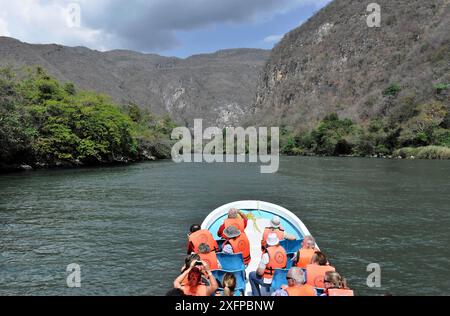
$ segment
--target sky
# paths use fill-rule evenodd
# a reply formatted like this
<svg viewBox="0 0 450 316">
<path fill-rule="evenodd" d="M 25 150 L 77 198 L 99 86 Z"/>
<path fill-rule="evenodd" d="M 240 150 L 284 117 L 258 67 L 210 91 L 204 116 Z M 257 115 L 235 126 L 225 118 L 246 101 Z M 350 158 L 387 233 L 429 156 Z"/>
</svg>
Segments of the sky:
<svg viewBox="0 0 450 316">
<path fill-rule="evenodd" d="M 83 46 L 101 51 L 124 49 L 184 58 L 198 53 L 208 53 L 227 48 L 257 48 L 270 49 L 289 31 L 299 26 L 332 0 L 126 0 L 0 0 L 0 36 L 9 36 L 28 43 L 39 44 L 48 44 L 53 43 L 70 46 Z"/>
</svg>

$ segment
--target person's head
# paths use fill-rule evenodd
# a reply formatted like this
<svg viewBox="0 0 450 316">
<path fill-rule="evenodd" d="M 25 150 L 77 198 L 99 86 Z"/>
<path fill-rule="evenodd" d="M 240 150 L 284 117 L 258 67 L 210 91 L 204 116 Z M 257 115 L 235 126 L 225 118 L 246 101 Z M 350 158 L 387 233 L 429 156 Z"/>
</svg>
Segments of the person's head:
<svg viewBox="0 0 450 316">
<path fill-rule="evenodd" d="M 241 234 L 240 230 L 234 226 L 228 226 L 223 232 L 223 233 L 227 239 L 231 239 L 239 237 Z"/>
<path fill-rule="evenodd" d="M 203 254 L 207 254 L 211 252 L 211 250 L 208 244 L 205 243 L 201 243 L 198 247 L 199 253 Z"/>
<path fill-rule="evenodd" d="M 305 277 L 304 273 L 302 269 L 297 267 L 293 267 L 288 271 L 287 275 L 288 285 L 291 286 L 300 286 L 304 284 L 305 282 Z"/>
<path fill-rule="evenodd" d="M 230 273 L 226 273 L 223 277 L 222 284 L 224 291 L 224 296 L 233 296 L 236 286 L 236 278 L 234 274 Z"/>
<path fill-rule="evenodd" d="M 325 289 L 334 289 L 332 288 L 339 289 L 343 289 L 347 288 L 347 284 L 345 279 L 341 277 L 341 276 L 338 272 L 332 271 L 327 271 L 324 277 L 324 285 Z"/>
<path fill-rule="evenodd" d="M 195 288 L 201 284 L 201 280 L 202 276 L 201 270 L 197 267 L 193 267 L 190 271 L 188 275 L 188 284 L 190 288 Z"/>
<path fill-rule="evenodd" d="M 273 233 L 272 233 L 268 235 L 266 242 L 267 242 L 267 246 L 275 246 L 279 245 L 279 240 L 277 234 Z"/>
<path fill-rule="evenodd" d="M 271 220 L 270 224 L 271 228 L 275 229 L 279 229 L 281 226 L 281 222 L 280 217 L 275 215 Z"/>
<path fill-rule="evenodd" d="M 166 296 L 185 296 L 184 292 L 180 289 L 174 289 L 176 288 L 169 290 L 166 294 Z"/>
<path fill-rule="evenodd" d="M 324 266 L 327 265 L 328 261 L 326 255 L 319 251 L 316 251 L 312 257 L 311 260 L 311 264 L 316 264 L 320 266 Z"/>
<path fill-rule="evenodd" d="M 239 211 L 235 208 L 233 208 L 229 210 L 228 214 L 228 218 L 233 219 L 237 218 L 239 213 Z"/>
<path fill-rule="evenodd" d="M 316 243 L 314 237 L 310 235 L 306 236 L 305 236 L 302 243 L 302 248 L 305 249 L 314 249 L 316 245 Z"/>
<path fill-rule="evenodd" d="M 198 224 L 194 224 L 190 227 L 190 231 L 189 229 L 190 233 L 188 234 L 191 234 L 197 231 L 201 230 L 201 226 Z"/>
<path fill-rule="evenodd" d="M 185 259 L 185 264 L 182 270 L 182 273 L 188 269 L 191 265 L 193 261 L 200 261 L 201 259 L 199 255 L 197 254 L 189 254 Z"/>
</svg>

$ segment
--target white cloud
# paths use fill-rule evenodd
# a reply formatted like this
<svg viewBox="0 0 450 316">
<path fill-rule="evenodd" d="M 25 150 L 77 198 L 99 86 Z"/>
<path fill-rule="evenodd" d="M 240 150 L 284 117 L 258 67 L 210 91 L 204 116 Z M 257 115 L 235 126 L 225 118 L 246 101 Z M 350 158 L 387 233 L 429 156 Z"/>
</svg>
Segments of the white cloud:
<svg viewBox="0 0 450 316">
<path fill-rule="evenodd" d="M 55 43 L 73 46 L 87 46 L 91 48 L 102 50 L 124 48 L 145 51 L 159 51 L 172 48 L 179 43 L 177 32 L 182 31 L 189 31 L 226 23 L 236 24 L 250 22 L 257 22 L 287 11 L 293 8 L 307 5 L 317 7 L 327 4 L 330 0 L 177 0 L 94 0 L 0 0 L 0 34 L 14 37 L 26 42 L 35 43 Z M 77 28 L 70 27 L 66 19 L 66 9 L 71 2 L 78 3 L 81 8 L 81 27 Z M 268 37 L 267 41 L 276 41 L 274 37 Z"/>
<path fill-rule="evenodd" d="M 101 46 L 103 34 L 100 30 L 96 30 L 85 27 L 75 28 L 71 27 L 67 20 L 67 3 L 52 1 L 20 0 L 16 1 L 0 0 L 0 5 L 3 12 L 3 24 L 0 18 L 0 33 L 5 32 L 7 36 L 11 36 L 27 42 L 36 43 L 61 43 L 71 45 L 84 45 L 96 47 Z M 7 26 L 6 33 L 4 29 L 5 25 Z"/>
<path fill-rule="evenodd" d="M 274 44 L 278 43 L 283 37 L 283 35 L 271 35 L 264 38 L 264 41 L 265 43 Z"/>
<path fill-rule="evenodd" d="M 11 36 L 9 30 L 8 32 L 8 27 L 7 23 L 2 14 L 1 16 L 0 14 L 0 36 Z"/>
</svg>

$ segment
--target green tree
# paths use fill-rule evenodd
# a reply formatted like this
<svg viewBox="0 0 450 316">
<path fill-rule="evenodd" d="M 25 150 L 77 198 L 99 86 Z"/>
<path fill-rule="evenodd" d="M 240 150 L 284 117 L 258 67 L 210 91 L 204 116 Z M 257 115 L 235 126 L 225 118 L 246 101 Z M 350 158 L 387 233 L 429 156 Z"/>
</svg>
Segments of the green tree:
<svg viewBox="0 0 450 316">
<path fill-rule="evenodd" d="M 346 155 L 351 154 L 353 145 L 351 142 L 351 137 L 349 137 L 354 131 L 355 126 L 350 119 L 339 119 L 338 115 L 334 113 L 324 118 L 315 130 L 311 134 L 315 141 L 317 147 L 316 152 L 323 155 Z"/>
<path fill-rule="evenodd" d="M 435 130 L 440 128 L 440 125 L 444 123 L 448 113 L 446 108 L 439 100 L 418 106 L 417 110 L 418 114 L 403 125 L 403 129 L 400 135 L 399 139 L 402 147 L 414 146 L 426 146 L 434 143 L 433 136 Z"/>
<path fill-rule="evenodd" d="M 76 90 L 73 84 L 68 83 L 62 84 L 52 78 L 40 67 L 26 69 L 18 81 L 11 69 L 0 69 L 0 145 L 2 149 L 0 153 L 0 165 L 26 162 L 31 164 L 41 162 L 52 165 L 60 162 L 77 163 L 81 162 L 90 164 L 102 162 L 124 161 L 140 159 L 140 152 L 146 148 L 139 148 L 140 140 L 146 139 L 145 145 L 157 153 L 162 144 L 169 144 L 170 134 L 176 124 L 168 117 L 159 118 L 143 112 L 136 106 L 132 107 L 128 113 L 124 112 L 105 95 Z M 162 149 L 167 155 L 167 147 Z M 151 117 L 154 122 L 149 123 Z"/>
</svg>

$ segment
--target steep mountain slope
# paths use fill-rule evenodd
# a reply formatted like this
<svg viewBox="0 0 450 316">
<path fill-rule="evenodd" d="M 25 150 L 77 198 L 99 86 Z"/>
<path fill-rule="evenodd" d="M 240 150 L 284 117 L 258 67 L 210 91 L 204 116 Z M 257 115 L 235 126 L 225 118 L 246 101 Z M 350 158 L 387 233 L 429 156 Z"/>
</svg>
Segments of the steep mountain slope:
<svg viewBox="0 0 450 316">
<path fill-rule="evenodd" d="M 381 28 L 371 28 L 367 27 L 367 5 L 373 1 L 335 0 L 300 27 L 285 35 L 283 39 L 273 50 L 271 56 L 260 77 L 255 101 L 250 112 L 251 122 L 259 124 L 286 124 L 302 128 L 311 127 L 326 115 L 332 112 L 359 122 L 364 122 L 373 117 L 391 117 L 395 119 L 414 105 L 429 101 L 436 96 L 436 84 L 450 84 L 450 0 L 376 0 L 381 6 Z M 447 107 L 449 103 L 448 94 L 440 97 Z"/>
<path fill-rule="evenodd" d="M 57 45 L 34 45 L 23 43 L 12 38 L 0 37 L 0 65 L 11 65 L 15 68 L 25 65 L 40 65 L 59 80 L 72 82 L 81 88 L 109 94 L 119 103 L 133 102 L 158 114 L 169 113 L 176 120 L 188 126 L 192 124 L 194 118 L 202 118 L 210 124 L 222 126 L 235 123 L 252 102 L 254 97 L 257 77 L 269 56 L 269 51 L 253 49 L 235 49 L 220 51 L 213 54 L 197 55 L 185 59 L 171 58 L 150 54 L 143 54 L 130 51 L 120 51 L 100 52 L 81 47 L 68 47 Z"/>
</svg>

